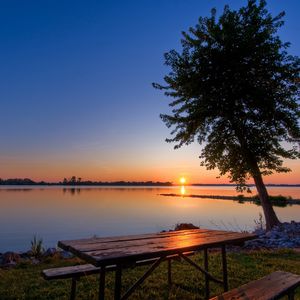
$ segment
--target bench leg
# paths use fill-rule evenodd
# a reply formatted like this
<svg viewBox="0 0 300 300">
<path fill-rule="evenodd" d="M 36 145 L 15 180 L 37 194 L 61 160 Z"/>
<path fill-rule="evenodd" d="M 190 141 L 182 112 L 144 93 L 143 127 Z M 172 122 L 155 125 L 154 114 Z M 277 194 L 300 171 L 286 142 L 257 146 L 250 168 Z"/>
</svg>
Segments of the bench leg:
<svg viewBox="0 0 300 300">
<path fill-rule="evenodd" d="M 115 288 L 114 299 L 117 300 L 121 299 L 121 287 L 122 271 L 122 267 L 119 265 L 116 266 L 115 279 Z"/>
<path fill-rule="evenodd" d="M 76 288 L 77 278 L 73 277 L 72 279 L 71 288 L 70 300 L 75 300 L 76 292 Z"/>
<path fill-rule="evenodd" d="M 171 266 L 171 259 L 169 259 L 167 260 L 168 266 L 168 287 L 171 288 L 172 282 Z"/>
<path fill-rule="evenodd" d="M 104 300 L 105 294 L 105 267 L 101 267 L 100 271 L 99 286 L 99 292 L 98 299 L 100 300 Z"/>
<path fill-rule="evenodd" d="M 228 282 L 227 265 L 226 251 L 226 247 L 224 244 L 222 247 L 222 258 L 223 274 L 223 280 L 224 290 L 225 292 L 228 291 Z"/>
<path fill-rule="evenodd" d="M 210 294 L 209 285 L 209 279 L 206 273 L 205 276 L 205 298 L 208 299 L 209 299 Z M 208 249 L 204 249 L 204 270 L 208 272 L 209 271 L 208 264 Z"/>
<path fill-rule="evenodd" d="M 288 300 L 294 300 L 295 291 L 293 290 L 294 291 L 290 291 L 288 294 Z"/>
</svg>

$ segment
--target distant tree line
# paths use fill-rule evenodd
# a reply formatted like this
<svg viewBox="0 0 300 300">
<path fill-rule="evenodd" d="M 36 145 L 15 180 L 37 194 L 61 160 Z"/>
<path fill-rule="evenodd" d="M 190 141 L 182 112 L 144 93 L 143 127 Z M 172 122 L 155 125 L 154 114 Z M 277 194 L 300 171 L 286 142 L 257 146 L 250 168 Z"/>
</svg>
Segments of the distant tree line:
<svg viewBox="0 0 300 300">
<path fill-rule="evenodd" d="M 0 185 L 47 185 L 50 184 L 43 181 L 37 182 L 36 182 L 28 178 L 21 179 L 21 178 L 3 179 L 0 178 Z"/>
<path fill-rule="evenodd" d="M 63 181 L 57 182 L 53 182 L 51 183 L 43 181 L 37 182 L 27 178 L 22 179 L 18 178 L 12 179 L 0 179 L 0 185 L 52 185 L 75 186 L 96 186 L 100 185 L 102 186 L 106 185 L 111 186 L 163 186 L 172 186 L 172 182 L 167 182 L 141 181 L 135 182 L 137 181 L 112 181 L 114 182 L 92 181 L 88 180 L 84 182 L 81 177 L 72 176 L 70 179 L 64 178 Z"/>
<path fill-rule="evenodd" d="M 172 182 L 146 181 L 116 181 L 110 182 L 104 181 L 92 181 L 88 180 L 84 182 L 81 177 L 72 176 L 70 179 L 65 178 L 60 182 L 51 182 L 40 181 L 36 182 L 28 178 L 20 179 L 22 178 L 6 179 L 0 179 L 0 185 L 53 185 L 74 186 L 104 186 L 172 186 L 173 184 Z M 194 186 L 236 186 L 236 184 L 228 183 L 230 184 L 207 184 L 195 183 L 189 185 Z M 300 184 L 265 184 L 268 186 L 300 186 Z M 250 184 L 247 186 L 255 186 L 254 184 Z"/>
</svg>

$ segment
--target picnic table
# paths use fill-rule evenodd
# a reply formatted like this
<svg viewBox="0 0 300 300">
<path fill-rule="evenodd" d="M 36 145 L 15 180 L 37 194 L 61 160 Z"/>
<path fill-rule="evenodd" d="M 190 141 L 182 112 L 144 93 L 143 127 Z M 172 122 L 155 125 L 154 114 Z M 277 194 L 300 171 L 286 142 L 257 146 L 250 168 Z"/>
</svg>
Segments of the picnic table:
<svg viewBox="0 0 300 300">
<path fill-rule="evenodd" d="M 84 239 L 60 241 L 58 243 L 59 247 L 100 268 L 99 295 L 99 299 L 104 299 L 105 279 L 105 269 L 111 266 L 115 266 L 115 288 L 114 295 L 115 299 L 127 299 L 133 292 L 163 261 L 168 260 L 169 277 L 171 268 L 171 259 L 175 256 L 179 257 L 190 264 L 205 275 L 206 298 L 209 298 L 209 282 L 212 281 L 223 285 L 224 291 L 228 290 L 227 264 L 226 255 L 226 246 L 241 244 L 248 240 L 255 238 L 255 234 L 205 229 L 188 230 L 174 231 L 150 234 L 135 235 L 100 238 L 96 237 Z M 131 288 L 121 295 L 122 279 L 122 269 L 134 265 L 139 265 L 139 262 L 149 260 L 153 262 L 151 266 L 145 273 Z M 208 271 L 208 248 L 221 248 L 222 262 L 222 280 L 211 275 Z M 186 254 L 196 251 L 204 251 L 204 266 L 199 266 Z"/>
</svg>

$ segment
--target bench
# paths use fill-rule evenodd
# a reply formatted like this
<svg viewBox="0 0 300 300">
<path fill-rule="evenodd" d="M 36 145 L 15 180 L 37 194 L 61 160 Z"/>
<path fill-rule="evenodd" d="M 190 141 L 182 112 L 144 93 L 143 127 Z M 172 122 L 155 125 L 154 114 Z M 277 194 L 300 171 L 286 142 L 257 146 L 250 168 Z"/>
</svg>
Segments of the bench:
<svg viewBox="0 0 300 300">
<path fill-rule="evenodd" d="M 70 298 L 71 300 L 75 300 L 76 288 L 76 284 L 80 277 L 96 274 L 100 274 L 101 267 L 96 267 L 91 264 L 82 264 L 84 265 L 79 265 L 46 269 L 42 271 L 42 275 L 45 280 L 70 279 L 72 279 Z M 176 260 L 180 261 L 182 259 L 177 255 L 171 255 L 164 258 L 168 263 L 168 284 L 171 285 L 171 260 Z M 124 268 L 129 267 L 148 265 L 154 263 L 158 259 L 150 259 L 138 261 L 132 265 L 124 266 Z M 105 267 L 105 272 L 114 271 L 116 270 L 116 265 L 113 265 Z M 188 256 L 195 254 L 194 252 L 188 252 L 184 254 Z"/>
<path fill-rule="evenodd" d="M 294 292 L 297 287 L 300 286 L 300 275 L 290 273 L 281 271 L 277 271 L 262 278 L 248 283 L 230 291 L 226 292 L 221 295 L 210 299 L 211 300 L 273 300 L 278 299 L 282 297 L 287 295 L 290 300 L 294 300 Z"/>
</svg>

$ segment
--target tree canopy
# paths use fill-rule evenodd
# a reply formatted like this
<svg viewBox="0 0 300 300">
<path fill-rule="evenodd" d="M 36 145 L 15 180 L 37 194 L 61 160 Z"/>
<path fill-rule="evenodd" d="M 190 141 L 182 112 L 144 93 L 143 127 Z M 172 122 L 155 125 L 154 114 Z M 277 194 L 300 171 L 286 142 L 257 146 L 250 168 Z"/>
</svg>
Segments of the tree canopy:
<svg viewBox="0 0 300 300">
<path fill-rule="evenodd" d="M 171 135 L 166 141 L 175 143 L 175 148 L 197 141 L 203 145 L 200 156 L 202 165 L 210 169 L 218 168 L 221 176 L 227 174 L 232 182 L 237 183 L 240 190 L 245 189 L 247 180 L 251 177 L 256 178 L 276 172 L 286 172 L 291 171 L 283 165 L 283 158 L 294 159 L 299 158 L 300 129 L 299 124 L 300 111 L 299 102 L 299 80 L 300 62 L 299 58 L 288 54 L 287 50 L 290 44 L 282 42 L 276 31 L 283 25 L 284 11 L 273 18 L 266 8 L 266 1 L 249 0 L 247 6 L 233 11 L 226 5 L 223 12 L 218 18 L 216 9 L 211 9 L 211 17 L 200 17 L 197 25 L 184 32 L 181 42 L 182 48 L 181 52 L 173 50 L 165 54 L 165 64 L 172 69 L 164 78 L 165 84 L 152 84 L 173 99 L 169 104 L 172 109 L 170 114 L 161 114 L 162 119 L 168 127 L 172 128 Z"/>
</svg>

